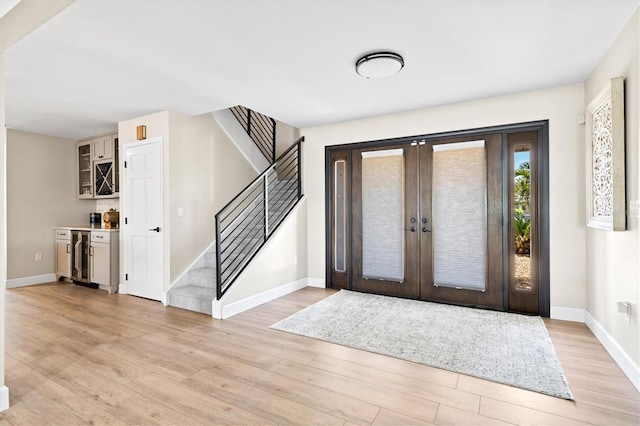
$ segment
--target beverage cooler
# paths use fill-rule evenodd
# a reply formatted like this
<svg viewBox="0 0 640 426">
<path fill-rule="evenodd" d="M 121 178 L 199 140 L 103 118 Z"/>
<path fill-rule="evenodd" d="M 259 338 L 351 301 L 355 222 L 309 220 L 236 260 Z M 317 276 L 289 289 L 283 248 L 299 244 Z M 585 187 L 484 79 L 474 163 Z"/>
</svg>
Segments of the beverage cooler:
<svg viewBox="0 0 640 426">
<path fill-rule="evenodd" d="M 72 236 L 72 280 L 77 283 L 86 285 L 91 283 L 90 254 L 90 231 L 73 231 Z"/>
</svg>

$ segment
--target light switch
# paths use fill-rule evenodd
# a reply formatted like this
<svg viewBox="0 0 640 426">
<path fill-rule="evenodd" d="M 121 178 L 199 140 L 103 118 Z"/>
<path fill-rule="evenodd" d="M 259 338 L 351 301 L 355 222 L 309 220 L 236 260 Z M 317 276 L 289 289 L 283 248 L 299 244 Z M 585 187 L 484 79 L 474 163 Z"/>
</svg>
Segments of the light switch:
<svg viewBox="0 0 640 426">
<path fill-rule="evenodd" d="M 184 215 L 184 209 L 183 207 L 179 207 L 177 210 L 177 213 L 178 217 L 183 217 Z"/>
<path fill-rule="evenodd" d="M 635 218 L 636 218 L 640 217 L 640 200 L 631 200 L 629 204 L 629 216 Z"/>
</svg>

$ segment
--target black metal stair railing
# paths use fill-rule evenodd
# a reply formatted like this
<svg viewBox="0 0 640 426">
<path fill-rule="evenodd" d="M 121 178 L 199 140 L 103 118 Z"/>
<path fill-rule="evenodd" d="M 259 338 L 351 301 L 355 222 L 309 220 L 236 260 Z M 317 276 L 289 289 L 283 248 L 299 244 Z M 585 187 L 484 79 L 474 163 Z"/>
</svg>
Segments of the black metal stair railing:
<svg viewBox="0 0 640 426">
<path fill-rule="evenodd" d="M 302 163 L 301 158 L 303 137 L 301 137 L 263 172 L 241 192 L 215 215 L 216 245 L 217 300 L 222 297 L 248 265 L 258 252 L 297 204 L 302 197 Z"/>
<path fill-rule="evenodd" d="M 267 160 L 271 163 L 275 162 L 276 148 L 276 122 L 274 119 L 240 105 L 230 108 L 230 110 Z"/>
</svg>

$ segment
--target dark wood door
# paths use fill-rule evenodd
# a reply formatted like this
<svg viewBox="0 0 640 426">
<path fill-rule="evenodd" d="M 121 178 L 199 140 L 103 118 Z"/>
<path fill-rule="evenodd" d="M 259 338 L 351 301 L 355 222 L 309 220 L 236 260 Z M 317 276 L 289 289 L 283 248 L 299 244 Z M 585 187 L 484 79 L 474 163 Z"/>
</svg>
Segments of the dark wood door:
<svg viewBox="0 0 640 426">
<path fill-rule="evenodd" d="M 548 315 L 548 248 L 547 205 L 539 200 L 541 191 L 545 199 L 545 170 L 539 171 L 545 157 L 546 133 L 529 128 L 521 131 L 508 130 L 500 133 L 478 133 L 382 141 L 328 149 L 326 166 L 329 201 L 327 205 L 327 276 L 332 287 L 455 304 Z"/>
<path fill-rule="evenodd" d="M 501 134 L 486 135 L 429 142 L 420 147 L 419 159 L 420 169 L 420 290 L 420 298 L 426 300 L 503 309 L 503 230 L 502 226 L 503 202 Z"/>
<path fill-rule="evenodd" d="M 419 278 L 419 260 L 418 187 L 418 157 L 417 146 L 408 143 L 374 148 L 354 149 L 351 154 L 352 166 L 352 255 L 353 253 L 351 288 L 361 291 L 411 298 L 419 298 L 420 293 Z"/>
</svg>

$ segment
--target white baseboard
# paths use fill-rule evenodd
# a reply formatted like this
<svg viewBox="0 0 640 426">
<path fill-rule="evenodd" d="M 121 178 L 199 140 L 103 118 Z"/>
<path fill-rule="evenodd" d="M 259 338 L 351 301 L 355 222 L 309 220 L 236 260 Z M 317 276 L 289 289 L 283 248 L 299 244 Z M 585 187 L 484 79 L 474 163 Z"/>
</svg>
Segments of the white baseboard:
<svg viewBox="0 0 640 426">
<path fill-rule="evenodd" d="M 26 277 L 11 279 L 6 280 L 6 288 L 8 289 L 40 284 L 46 283 L 55 282 L 57 279 L 55 274 L 51 273 L 52 274 L 47 274 L 35 276 Z"/>
<path fill-rule="evenodd" d="M 234 302 L 228 304 L 224 304 L 224 300 L 212 300 L 212 317 L 219 319 L 225 319 L 237 314 L 253 308 L 260 305 L 288 294 L 308 286 L 308 279 L 305 278 L 300 280 L 283 285 L 244 299 Z"/>
<path fill-rule="evenodd" d="M 615 340 L 597 320 L 587 311 L 585 311 L 585 323 L 595 336 L 600 342 L 636 388 L 640 391 L 640 367 L 634 363 L 632 359 L 628 356 Z"/>
<path fill-rule="evenodd" d="M 0 387 L 0 411 L 4 411 L 8 409 L 9 407 L 9 390 L 7 386 L 3 385 L 1 386 Z"/>
<path fill-rule="evenodd" d="M 121 283 L 119 284 L 118 293 L 121 294 L 128 294 L 128 283 L 124 282 L 126 283 Z"/>
<path fill-rule="evenodd" d="M 568 321 L 584 323 L 585 319 L 586 310 L 584 309 L 563 307 L 555 306 L 550 306 L 550 318 L 553 319 Z"/>
<path fill-rule="evenodd" d="M 308 280 L 308 286 L 311 287 L 322 288 L 326 288 L 325 278 L 319 278 L 309 277 Z"/>
</svg>

